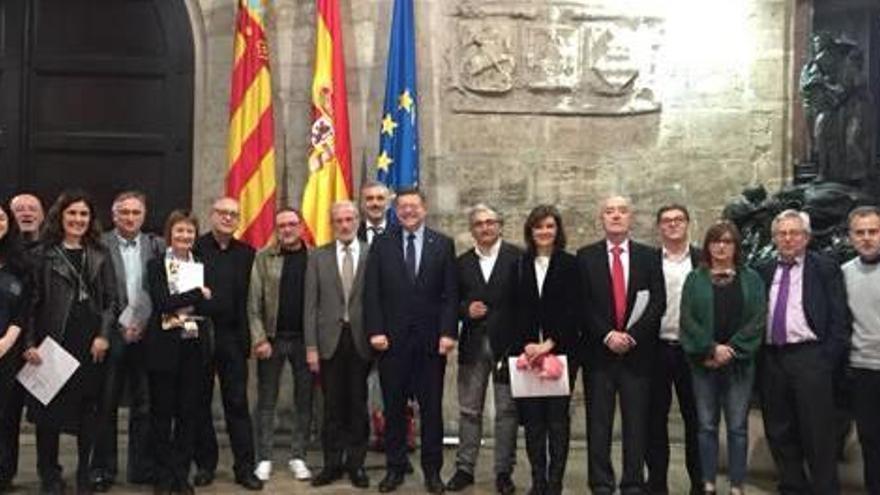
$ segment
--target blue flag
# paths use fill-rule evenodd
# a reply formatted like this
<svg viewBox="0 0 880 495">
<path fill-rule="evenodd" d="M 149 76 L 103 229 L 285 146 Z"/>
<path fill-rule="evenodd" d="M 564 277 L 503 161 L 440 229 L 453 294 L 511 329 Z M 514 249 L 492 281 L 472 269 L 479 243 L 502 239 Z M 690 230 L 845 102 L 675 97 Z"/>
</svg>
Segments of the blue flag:
<svg viewBox="0 0 880 495">
<path fill-rule="evenodd" d="M 417 187 L 419 183 L 419 149 L 417 109 L 415 30 L 413 10 L 413 0 L 395 0 L 387 64 L 386 87 L 380 134 L 379 154 L 376 161 L 377 179 L 394 191 Z"/>
</svg>

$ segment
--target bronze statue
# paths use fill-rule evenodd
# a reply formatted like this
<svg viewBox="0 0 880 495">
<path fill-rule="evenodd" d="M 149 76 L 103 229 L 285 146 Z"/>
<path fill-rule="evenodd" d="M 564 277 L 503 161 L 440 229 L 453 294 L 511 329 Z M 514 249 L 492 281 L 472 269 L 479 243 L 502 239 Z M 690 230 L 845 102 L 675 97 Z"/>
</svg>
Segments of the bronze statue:
<svg viewBox="0 0 880 495">
<path fill-rule="evenodd" d="M 873 138 L 871 132 L 873 110 L 871 99 L 863 69 L 863 53 L 854 43 L 843 38 L 836 38 L 825 31 L 812 35 L 812 57 L 802 69 L 800 80 L 800 89 L 811 125 L 812 157 L 817 166 L 817 181 L 831 181 L 855 185 L 861 184 L 869 174 L 873 158 Z"/>
</svg>

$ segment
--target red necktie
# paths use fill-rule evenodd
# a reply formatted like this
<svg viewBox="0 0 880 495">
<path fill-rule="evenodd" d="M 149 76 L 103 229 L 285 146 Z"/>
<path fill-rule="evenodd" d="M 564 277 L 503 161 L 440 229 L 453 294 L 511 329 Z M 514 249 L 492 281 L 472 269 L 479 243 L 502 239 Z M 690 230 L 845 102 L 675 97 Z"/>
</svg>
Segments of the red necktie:
<svg viewBox="0 0 880 495">
<path fill-rule="evenodd" d="M 613 290 L 614 306 L 617 329 L 623 331 L 625 324 L 624 320 L 626 312 L 626 289 L 624 269 L 621 257 L 622 248 L 615 245 L 612 249 L 613 258 L 612 263 L 612 272 L 611 274 Z"/>
</svg>

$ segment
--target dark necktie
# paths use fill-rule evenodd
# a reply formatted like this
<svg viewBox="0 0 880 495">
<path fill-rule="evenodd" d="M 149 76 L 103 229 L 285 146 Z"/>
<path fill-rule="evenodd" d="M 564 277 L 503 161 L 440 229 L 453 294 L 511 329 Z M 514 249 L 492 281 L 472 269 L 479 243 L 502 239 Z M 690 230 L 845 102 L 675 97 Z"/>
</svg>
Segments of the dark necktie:
<svg viewBox="0 0 880 495">
<path fill-rule="evenodd" d="M 794 263 L 780 261 L 779 265 L 782 269 L 773 315 L 771 327 L 771 342 L 775 345 L 782 345 L 786 344 L 787 338 L 786 317 L 787 319 L 787 308 L 790 285 L 790 273 Z"/>
<path fill-rule="evenodd" d="M 416 253 L 414 240 L 416 235 L 410 232 L 407 236 L 406 250 L 405 255 L 405 263 L 407 271 L 412 281 L 416 279 Z"/>
</svg>

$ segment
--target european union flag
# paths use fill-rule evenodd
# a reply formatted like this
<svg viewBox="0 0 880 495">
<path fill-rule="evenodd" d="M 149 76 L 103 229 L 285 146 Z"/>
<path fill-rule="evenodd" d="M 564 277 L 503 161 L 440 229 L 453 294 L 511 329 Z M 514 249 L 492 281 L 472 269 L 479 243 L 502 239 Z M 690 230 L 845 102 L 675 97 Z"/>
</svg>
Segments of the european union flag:
<svg viewBox="0 0 880 495">
<path fill-rule="evenodd" d="M 395 0 L 387 64 L 386 89 L 381 125 L 379 155 L 376 162 L 378 180 L 386 184 L 394 191 L 417 187 L 419 182 L 419 151 L 417 107 L 415 43 L 415 30 L 413 10 L 413 0 Z"/>
</svg>

